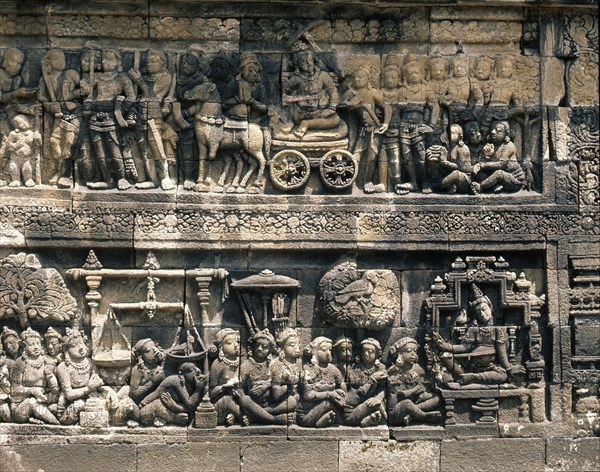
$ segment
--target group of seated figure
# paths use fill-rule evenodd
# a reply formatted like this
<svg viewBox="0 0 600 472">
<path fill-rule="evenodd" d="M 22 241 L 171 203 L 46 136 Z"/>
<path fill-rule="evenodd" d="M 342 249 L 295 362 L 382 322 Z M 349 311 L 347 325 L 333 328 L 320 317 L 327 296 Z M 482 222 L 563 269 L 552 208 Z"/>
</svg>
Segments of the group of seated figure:
<svg viewBox="0 0 600 472">
<path fill-rule="evenodd" d="M 366 63 L 353 63 L 344 77 L 323 69 L 317 53 L 301 40 L 291 45 L 289 67 L 281 76 L 281 101 L 269 95 L 262 76 L 261 60 L 253 53 L 241 53 L 237 61 L 223 54 L 209 61 L 197 46 L 171 56 L 156 48 L 146 51 L 144 68 L 140 65 L 141 51 L 136 52 L 132 68 L 124 72 L 124 56 L 118 49 L 82 49 L 79 68 L 68 68 L 64 50 L 50 49 L 41 60 L 42 74 L 36 87 L 25 87 L 21 74 L 27 55 L 17 48 L 5 49 L 0 69 L 0 185 L 33 187 L 40 182 L 40 160 L 46 160 L 47 184 L 70 189 L 74 180 L 90 189 L 118 188 L 123 191 L 131 187 L 173 189 L 179 179 L 173 168 L 177 162 L 185 190 L 257 193 L 263 190 L 272 137 L 298 142 L 348 138 L 348 150 L 359 164 L 357 187 L 365 193 L 447 192 L 452 193 L 512 192 L 531 188 L 533 178 L 530 163 L 514 143 L 515 133 L 525 134 L 534 111 L 523 104 L 518 81 L 514 75 L 515 57 L 509 54 L 477 57 L 473 64 L 460 48 L 454 56 L 386 56 L 381 74 L 381 89 L 375 88 L 379 72 Z M 214 182 L 210 166 L 218 154 L 224 161 L 220 178 Z M 235 176 L 229 175 L 235 161 Z"/>
<path fill-rule="evenodd" d="M 437 353 L 439 373 L 427 374 L 419 364 L 419 343 L 412 337 L 403 337 L 392 344 L 387 353 L 388 368 L 381 360 L 383 352 L 379 341 L 369 336 L 357 343 L 345 335 L 335 340 L 322 336 L 316 337 L 302 350 L 297 331 L 287 327 L 275 337 L 267 330 L 257 331 L 248 338 L 246 359 L 242 357 L 239 329 L 223 328 L 215 334 L 213 351 L 215 355 L 207 376 L 196 362 L 169 360 L 166 352 L 150 338 L 138 339 L 132 350 L 132 365 L 128 385 L 107 386 L 90 356 L 86 338 L 78 328 L 66 329 L 64 335 L 49 327 L 43 336 L 29 327 L 20 333 L 5 326 L 1 332 L 0 371 L 0 422 L 76 425 L 89 400 L 101 402 L 109 413 L 112 425 L 144 426 L 189 425 L 202 400 L 209 398 L 213 405 L 220 425 L 298 425 L 304 427 L 325 427 L 337 424 L 358 427 L 439 423 L 441 419 L 441 401 L 439 387 L 458 388 L 464 384 L 478 389 L 505 384 L 525 372 L 523 365 L 510 365 L 507 355 L 507 341 L 503 327 L 494 326 L 490 299 L 474 286 L 470 304 L 476 329 L 468 329 L 460 343 L 456 345 L 433 332 L 433 344 Z"/>
</svg>

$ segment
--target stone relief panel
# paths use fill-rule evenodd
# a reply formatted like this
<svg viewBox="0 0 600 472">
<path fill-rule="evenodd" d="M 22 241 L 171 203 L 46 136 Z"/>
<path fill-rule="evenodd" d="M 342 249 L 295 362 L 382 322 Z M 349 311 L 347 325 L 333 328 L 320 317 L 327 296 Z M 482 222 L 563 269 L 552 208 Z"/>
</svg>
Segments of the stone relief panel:
<svg viewBox="0 0 600 472">
<path fill-rule="evenodd" d="M 202 428 L 228 427 L 315 428 L 345 427 L 402 429 L 418 424 L 436 434 L 446 429 L 487 435 L 501 423 L 546 422 L 545 395 L 546 379 L 544 343 L 549 342 L 543 312 L 544 298 L 522 272 L 518 278 L 501 256 L 469 256 L 456 259 L 445 278 L 436 277 L 429 298 L 421 299 L 425 311 L 408 316 L 412 320 L 425 317 L 420 327 L 405 328 L 400 317 L 401 288 L 393 270 L 357 269 L 355 262 L 338 265 L 313 282 L 314 318 L 327 316 L 328 326 L 299 324 L 300 306 L 298 296 L 304 289 L 301 280 L 267 270 L 241 278 L 222 268 L 164 269 L 151 251 L 139 268 L 106 268 L 92 250 L 82 266 L 66 270 L 70 290 L 55 269 L 44 269 L 60 279 L 60 285 L 37 284 L 37 292 L 70 302 L 75 316 L 56 317 L 36 306 L 27 274 L 42 270 L 35 255 L 22 253 L 4 258 L 1 266 L 12 274 L 11 261 L 21 261 L 29 267 L 20 277 L 23 283 L 4 286 L 6 300 L 29 298 L 30 323 L 3 317 L 0 364 L 0 418 L 2 422 L 78 426 L 85 428 L 191 426 Z M 186 298 L 183 282 L 196 289 Z M 80 300 L 80 310 L 70 292 Z M 63 301 L 60 313 L 68 313 Z"/>
<path fill-rule="evenodd" d="M 339 19 L 363 32 L 335 39 L 345 28 L 321 21 L 296 26 L 280 54 L 216 51 L 188 42 L 189 49 L 170 49 L 168 41 L 153 49 L 106 48 L 90 43 L 78 50 L 52 49 L 42 55 L 14 48 L 4 50 L 3 67 L 3 182 L 12 186 L 46 185 L 77 191 L 113 189 L 154 189 L 216 193 L 319 194 L 357 195 L 457 194 L 540 192 L 542 188 L 539 56 L 523 55 L 514 48 L 492 47 L 485 51 L 469 51 L 470 45 L 458 42 L 448 51 L 442 40 L 425 55 L 400 48 L 390 37 L 389 54 L 377 55 L 370 51 L 352 55 L 336 50 L 335 45 L 360 40 L 377 30 L 375 42 L 381 42 L 383 24 L 375 20 L 361 22 Z M 275 20 L 252 20 L 238 33 L 234 21 L 202 19 L 212 28 L 234 28 L 217 34 L 243 34 L 246 28 L 258 34 Z M 178 29 L 172 16 L 152 20 L 172 24 L 168 34 Z M 33 63 L 27 76 L 21 74 L 25 59 Z M 412 27 L 408 15 L 402 33 Z"/>
</svg>

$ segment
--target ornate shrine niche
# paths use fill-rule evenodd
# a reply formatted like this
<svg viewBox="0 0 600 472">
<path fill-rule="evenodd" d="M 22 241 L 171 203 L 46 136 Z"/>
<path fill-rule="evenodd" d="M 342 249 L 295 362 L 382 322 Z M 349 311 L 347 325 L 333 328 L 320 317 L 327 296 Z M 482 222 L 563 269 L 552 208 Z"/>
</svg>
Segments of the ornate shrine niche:
<svg viewBox="0 0 600 472">
<path fill-rule="evenodd" d="M 425 337 L 427 344 L 428 371 L 434 377 L 444 399 L 446 411 L 445 422 L 447 427 L 483 429 L 503 420 L 502 416 L 521 422 L 547 422 L 545 398 L 546 378 L 542 335 L 547 325 L 540 312 L 545 303 L 545 296 L 536 296 L 536 288 L 523 272 L 517 277 L 516 273 L 506 270 L 510 266 L 503 258 L 467 256 L 464 260 L 458 257 L 444 277 L 437 277 L 431 287 L 431 296 L 424 302 L 428 329 Z"/>
</svg>

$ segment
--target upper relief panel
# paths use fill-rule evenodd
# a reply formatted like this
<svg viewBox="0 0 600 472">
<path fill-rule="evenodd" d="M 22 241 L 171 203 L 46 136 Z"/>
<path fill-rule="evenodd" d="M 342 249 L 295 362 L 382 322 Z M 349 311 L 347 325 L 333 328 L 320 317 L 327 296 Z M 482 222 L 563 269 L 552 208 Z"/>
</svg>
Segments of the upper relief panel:
<svg viewBox="0 0 600 472">
<path fill-rule="evenodd" d="M 329 195 L 411 198 L 438 203 L 479 203 L 478 194 L 514 196 L 552 201 L 553 176 L 541 161 L 554 159 L 544 121 L 549 115 L 542 106 L 593 106 L 599 100 L 585 80 L 597 80 L 597 17 L 580 13 L 551 19 L 549 29 L 529 9 L 470 8 L 356 9 L 323 5 L 308 9 L 278 7 L 270 11 L 233 5 L 216 8 L 203 5 L 154 3 L 144 10 L 138 5 L 102 5 L 92 13 L 77 6 L 58 3 L 47 10 L 47 39 L 51 49 L 7 48 L 0 50 L 2 173 L 0 183 L 7 187 L 56 187 L 58 200 L 80 191 L 81 200 L 103 200 L 101 191 L 118 201 L 145 200 L 143 191 L 155 189 L 165 202 L 203 203 L 194 193 Z M 1 32 L 8 38 L 17 38 L 9 23 Z M 557 85 L 551 94 L 546 92 L 546 82 Z"/>
</svg>

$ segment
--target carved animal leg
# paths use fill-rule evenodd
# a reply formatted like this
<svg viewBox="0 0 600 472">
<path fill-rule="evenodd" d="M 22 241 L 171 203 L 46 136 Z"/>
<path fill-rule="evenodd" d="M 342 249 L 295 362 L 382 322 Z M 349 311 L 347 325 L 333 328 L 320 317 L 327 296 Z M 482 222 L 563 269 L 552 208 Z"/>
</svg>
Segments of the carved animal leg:
<svg viewBox="0 0 600 472">
<path fill-rule="evenodd" d="M 248 170 L 244 175 L 239 185 L 245 188 L 247 185 L 248 181 L 256 169 L 258 167 L 256 162 L 252 161 L 249 161 L 248 166 Z"/>
<path fill-rule="evenodd" d="M 228 153 L 223 153 L 224 166 L 223 169 L 222 173 L 218 181 L 218 185 L 222 187 L 225 186 L 231 167 L 233 160 L 230 154 Z"/>
<path fill-rule="evenodd" d="M 240 155 L 236 152 L 233 157 L 235 164 L 236 168 L 233 180 L 232 179 L 231 187 L 235 192 L 240 186 L 241 175 L 243 170 L 244 164 L 243 160 Z"/>
<path fill-rule="evenodd" d="M 210 189 L 210 181 L 208 177 L 210 167 L 208 160 L 208 150 L 207 145 L 201 142 L 202 136 L 198 135 L 199 163 L 198 176 L 195 188 L 195 191 L 200 192 L 208 192 Z"/>
</svg>

